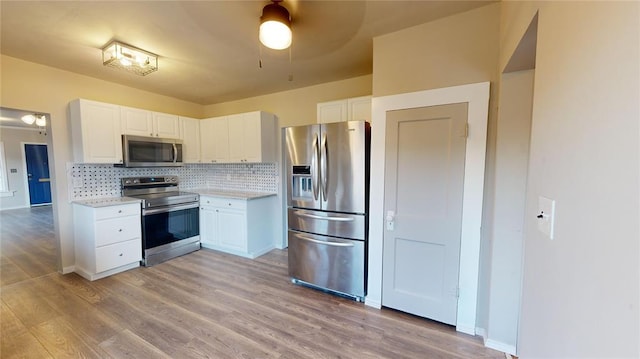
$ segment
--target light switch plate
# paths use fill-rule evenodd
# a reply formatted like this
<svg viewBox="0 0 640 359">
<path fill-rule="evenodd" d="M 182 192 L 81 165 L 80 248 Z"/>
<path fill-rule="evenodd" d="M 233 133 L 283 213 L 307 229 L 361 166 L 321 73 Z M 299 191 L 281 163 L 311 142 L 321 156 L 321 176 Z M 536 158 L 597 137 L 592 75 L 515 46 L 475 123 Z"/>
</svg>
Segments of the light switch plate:
<svg viewBox="0 0 640 359">
<path fill-rule="evenodd" d="M 550 240 L 554 238 L 555 207 L 555 200 L 554 200 L 540 196 L 538 202 L 538 212 L 537 216 L 538 230 L 545 234 Z"/>
</svg>

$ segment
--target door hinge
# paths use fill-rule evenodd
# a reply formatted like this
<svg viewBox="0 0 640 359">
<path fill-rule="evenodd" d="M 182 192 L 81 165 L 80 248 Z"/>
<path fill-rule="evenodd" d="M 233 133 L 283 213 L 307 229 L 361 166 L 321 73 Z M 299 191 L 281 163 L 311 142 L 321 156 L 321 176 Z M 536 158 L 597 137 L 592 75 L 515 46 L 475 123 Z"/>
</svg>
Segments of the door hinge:
<svg viewBox="0 0 640 359">
<path fill-rule="evenodd" d="M 464 138 L 468 138 L 469 130 L 469 124 L 467 123 L 465 123 L 464 134 Z"/>
<path fill-rule="evenodd" d="M 456 298 L 459 298 L 460 296 L 460 288 L 458 287 L 456 287 Z"/>
</svg>

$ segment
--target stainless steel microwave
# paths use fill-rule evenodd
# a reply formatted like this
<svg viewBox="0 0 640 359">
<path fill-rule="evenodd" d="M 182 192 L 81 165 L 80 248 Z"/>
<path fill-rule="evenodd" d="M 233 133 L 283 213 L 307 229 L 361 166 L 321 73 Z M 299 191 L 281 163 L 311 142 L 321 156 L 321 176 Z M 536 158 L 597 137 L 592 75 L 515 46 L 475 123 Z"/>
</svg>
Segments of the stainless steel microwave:
<svg viewBox="0 0 640 359">
<path fill-rule="evenodd" d="M 122 135 L 123 153 L 123 167 L 169 167 L 182 166 L 182 141 L 177 139 L 172 139 L 126 135 Z"/>
</svg>

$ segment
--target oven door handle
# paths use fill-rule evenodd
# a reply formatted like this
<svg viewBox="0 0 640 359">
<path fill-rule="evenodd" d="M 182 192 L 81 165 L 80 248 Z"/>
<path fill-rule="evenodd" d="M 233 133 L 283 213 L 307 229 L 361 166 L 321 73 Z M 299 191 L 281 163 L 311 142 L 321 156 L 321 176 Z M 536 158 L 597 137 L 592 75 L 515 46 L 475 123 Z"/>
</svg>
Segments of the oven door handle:
<svg viewBox="0 0 640 359">
<path fill-rule="evenodd" d="M 200 207 L 198 202 L 188 204 L 171 206 L 166 206 L 158 208 L 148 209 L 143 209 L 142 211 L 142 215 L 145 216 L 161 213 L 164 213 L 178 211 L 188 209 L 196 208 Z"/>
</svg>

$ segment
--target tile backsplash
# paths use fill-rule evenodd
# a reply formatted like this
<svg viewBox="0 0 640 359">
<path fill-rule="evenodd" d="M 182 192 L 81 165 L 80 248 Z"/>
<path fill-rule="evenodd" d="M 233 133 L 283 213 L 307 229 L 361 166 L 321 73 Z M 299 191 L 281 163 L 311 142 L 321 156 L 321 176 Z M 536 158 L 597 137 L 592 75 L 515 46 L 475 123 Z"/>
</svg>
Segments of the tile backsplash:
<svg viewBox="0 0 640 359">
<path fill-rule="evenodd" d="M 76 164 L 70 163 L 67 168 L 70 201 L 94 198 L 112 197 L 121 196 L 120 180 L 124 177 L 175 175 L 179 177 L 181 189 L 187 190 L 191 188 L 211 188 L 251 192 L 278 192 L 279 174 L 277 163 L 231 164 L 186 164 L 181 167 L 157 168 L 123 168 L 110 165 L 88 164 Z"/>
</svg>

